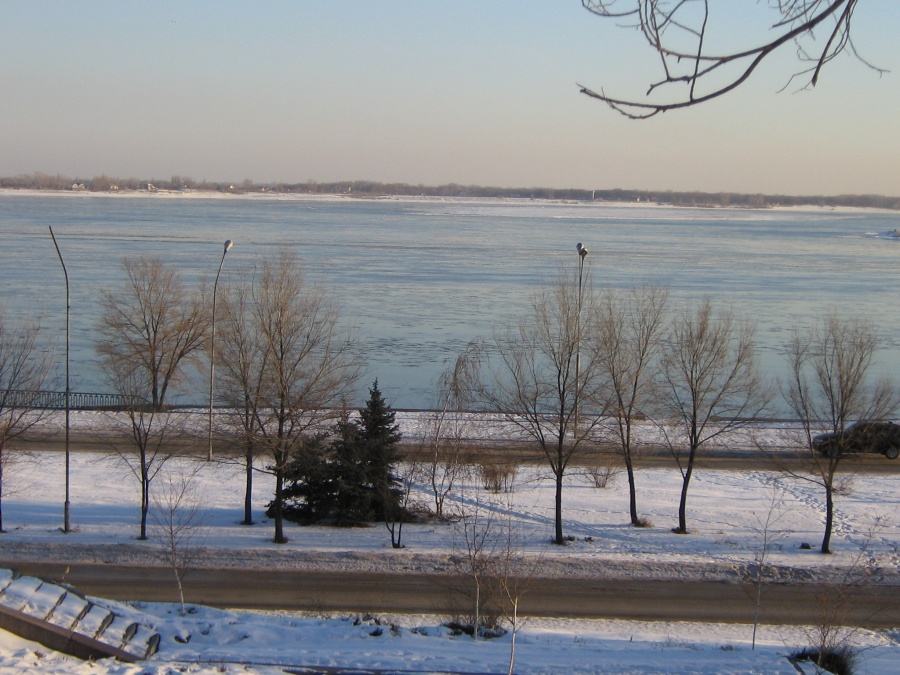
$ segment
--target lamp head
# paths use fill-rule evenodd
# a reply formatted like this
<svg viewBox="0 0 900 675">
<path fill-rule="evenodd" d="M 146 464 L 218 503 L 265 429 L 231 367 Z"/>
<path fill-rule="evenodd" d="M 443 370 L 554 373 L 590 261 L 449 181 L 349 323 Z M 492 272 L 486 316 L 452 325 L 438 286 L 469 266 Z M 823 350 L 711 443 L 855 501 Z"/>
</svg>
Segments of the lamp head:
<svg viewBox="0 0 900 675">
<path fill-rule="evenodd" d="M 588 251 L 586 247 L 584 247 L 582 243 L 578 243 L 576 247 L 576 249 L 583 260 L 586 255 L 587 255 Z"/>
<path fill-rule="evenodd" d="M 229 239 L 225 241 L 223 255 L 226 253 L 231 249 L 233 245 L 233 241 Z"/>
</svg>

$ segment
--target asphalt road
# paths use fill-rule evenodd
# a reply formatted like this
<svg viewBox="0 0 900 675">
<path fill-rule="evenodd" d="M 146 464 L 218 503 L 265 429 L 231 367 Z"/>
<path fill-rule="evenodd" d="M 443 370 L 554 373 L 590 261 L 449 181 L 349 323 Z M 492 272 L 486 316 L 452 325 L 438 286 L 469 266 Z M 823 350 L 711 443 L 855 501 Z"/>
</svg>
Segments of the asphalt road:
<svg viewBox="0 0 900 675">
<path fill-rule="evenodd" d="M 421 613 L 447 615 L 464 614 L 471 603 L 467 598 L 472 581 L 464 577 L 445 575 L 216 569 L 191 571 L 184 583 L 187 602 L 227 608 L 302 610 L 326 612 Z M 755 609 L 754 586 L 722 582 L 535 578 L 523 583 L 519 610 L 522 615 L 643 620 L 752 623 Z M 764 586 L 759 621 L 771 624 L 820 624 L 827 612 L 834 612 L 842 624 L 875 627 L 900 626 L 900 586 L 870 586 L 850 589 L 824 585 L 772 583 Z M 14 565 L 21 573 L 67 582 L 86 594 L 118 600 L 177 602 L 177 593 L 171 569 L 99 565 L 66 565 L 61 563 L 35 562 Z"/>
<path fill-rule="evenodd" d="M 697 469 L 742 470 L 789 470 L 801 472 L 809 467 L 809 461 L 805 454 L 794 451 L 784 451 L 768 453 L 752 448 L 737 448 L 728 450 L 703 451 L 697 458 Z M 486 442 L 472 447 L 481 458 L 492 456 L 515 459 L 524 463 L 543 464 L 547 461 L 531 444 L 494 443 Z M 900 474 L 900 460 L 890 460 L 879 454 L 862 454 L 848 456 L 842 460 L 840 472 L 847 473 Z M 115 452 L 115 438 L 108 436 L 80 432 L 70 437 L 71 452 L 93 452 L 108 453 Z M 65 450 L 64 435 L 55 433 L 38 438 L 16 438 L 9 442 L 9 450 L 40 450 L 61 452 Z M 636 461 L 637 468 L 678 468 L 672 455 L 664 449 L 643 449 Z M 622 460 L 616 453 L 603 451 L 578 454 L 572 465 L 622 466 Z M 179 454 L 206 457 L 208 450 L 206 437 L 199 439 L 183 438 L 172 443 Z M 228 456 L 228 450 L 220 447 L 217 454 L 221 457 Z M 403 449 L 413 452 L 414 445 Z"/>
</svg>

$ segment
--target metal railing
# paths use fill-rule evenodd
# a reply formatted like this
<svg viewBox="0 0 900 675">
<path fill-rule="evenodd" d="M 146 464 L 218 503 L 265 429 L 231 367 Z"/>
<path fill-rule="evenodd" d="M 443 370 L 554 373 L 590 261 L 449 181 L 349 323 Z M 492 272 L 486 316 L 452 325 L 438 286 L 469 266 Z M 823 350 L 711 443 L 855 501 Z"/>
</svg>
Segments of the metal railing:
<svg viewBox="0 0 900 675">
<path fill-rule="evenodd" d="M 0 393 L 3 407 L 13 408 L 66 409 L 66 393 L 57 391 L 41 391 L 10 390 Z M 127 406 L 129 401 L 127 397 L 118 394 L 69 392 L 69 408 L 75 410 L 112 409 L 120 409 Z"/>
</svg>

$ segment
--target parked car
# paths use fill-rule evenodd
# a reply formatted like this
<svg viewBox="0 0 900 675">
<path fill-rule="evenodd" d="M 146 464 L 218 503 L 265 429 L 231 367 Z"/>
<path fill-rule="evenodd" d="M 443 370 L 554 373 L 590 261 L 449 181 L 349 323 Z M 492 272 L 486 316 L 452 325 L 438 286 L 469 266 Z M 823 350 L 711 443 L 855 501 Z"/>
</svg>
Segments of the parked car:
<svg viewBox="0 0 900 675">
<path fill-rule="evenodd" d="M 890 422 L 860 422 L 847 427 L 844 433 L 843 444 L 839 444 L 836 433 L 819 434 L 813 438 L 813 447 L 822 454 L 832 456 L 836 453 L 844 452 L 851 453 L 867 453 L 872 452 L 882 454 L 891 459 L 897 459 L 900 454 L 900 425 Z"/>
</svg>

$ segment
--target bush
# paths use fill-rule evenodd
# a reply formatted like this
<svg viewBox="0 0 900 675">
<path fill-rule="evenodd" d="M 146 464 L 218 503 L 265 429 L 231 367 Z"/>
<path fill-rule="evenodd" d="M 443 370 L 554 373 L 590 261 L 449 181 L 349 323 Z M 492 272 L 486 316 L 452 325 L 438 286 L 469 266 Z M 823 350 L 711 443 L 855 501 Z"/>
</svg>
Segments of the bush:
<svg viewBox="0 0 900 675">
<path fill-rule="evenodd" d="M 502 627 L 499 614 L 493 613 L 489 613 L 480 617 L 478 634 L 481 639 L 493 639 L 503 637 L 508 632 Z M 458 617 L 444 623 L 443 626 L 450 630 L 453 635 L 463 635 L 474 636 L 474 618 Z"/>
<path fill-rule="evenodd" d="M 517 471 L 517 466 L 514 461 L 508 460 L 483 460 L 480 465 L 480 472 L 483 488 L 493 493 L 508 492 L 513 492 L 514 481 Z"/>
<path fill-rule="evenodd" d="M 606 488 L 610 480 L 622 470 L 618 468 L 610 466 L 587 466 L 586 471 L 594 487 L 599 489 Z"/>
<path fill-rule="evenodd" d="M 803 649 L 793 653 L 790 657 L 792 661 L 803 661 L 815 664 L 818 668 L 836 675 L 853 675 L 856 658 L 856 653 L 852 648 L 845 646 L 824 649 L 810 648 Z"/>
</svg>

